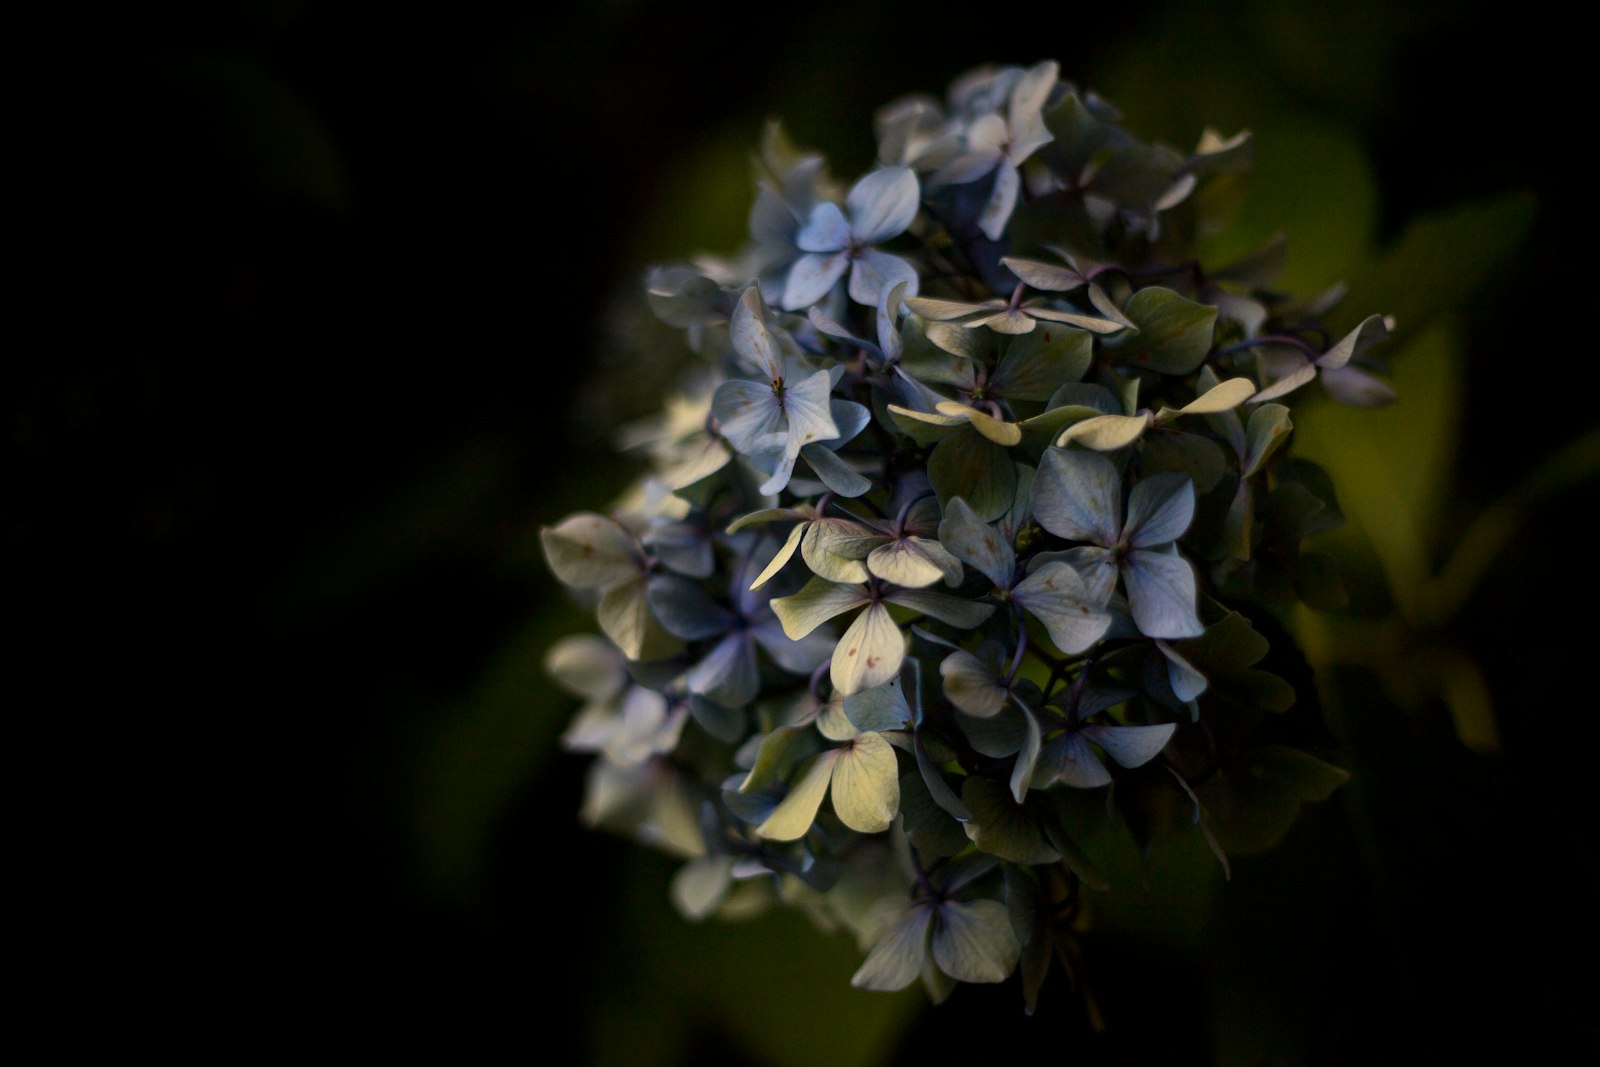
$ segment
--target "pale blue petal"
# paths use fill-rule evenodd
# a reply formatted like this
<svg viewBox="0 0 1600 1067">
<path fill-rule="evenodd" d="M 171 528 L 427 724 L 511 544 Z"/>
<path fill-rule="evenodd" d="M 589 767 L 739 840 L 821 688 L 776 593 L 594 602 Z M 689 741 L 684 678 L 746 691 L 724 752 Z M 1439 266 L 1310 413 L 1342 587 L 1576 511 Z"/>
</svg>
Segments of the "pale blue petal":
<svg viewBox="0 0 1600 1067">
<path fill-rule="evenodd" d="M 750 465 L 768 477 L 758 489 L 763 496 L 774 496 L 783 490 L 790 482 L 799 451 L 788 449 L 788 435 L 784 433 L 774 433 L 755 441 L 749 454 Z"/>
<path fill-rule="evenodd" d="M 725 636 L 699 663 L 689 669 L 685 676 L 689 690 L 726 707 L 741 707 L 753 700 L 760 687 L 753 641 L 747 630 Z"/>
<path fill-rule="evenodd" d="M 1020 174 L 1016 166 L 1008 160 L 1001 160 L 996 169 L 994 185 L 989 198 L 979 216 L 978 224 L 983 233 L 991 240 L 998 241 L 1003 233 L 1015 207 L 1020 185 Z"/>
<path fill-rule="evenodd" d="M 713 397 L 712 412 L 718 421 L 720 433 L 741 453 L 750 454 L 759 441 L 783 429 L 783 408 L 769 384 L 736 379 L 721 383 Z"/>
<path fill-rule="evenodd" d="M 948 185 L 959 185 L 976 181 L 992 171 L 1000 161 L 1002 156 L 997 147 L 986 151 L 972 151 L 958 157 L 938 170 L 929 180 L 929 188 L 937 188 Z"/>
<path fill-rule="evenodd" d="M 790 268 L 785 285 L 782 303 L 785 310 L 796 310 L 808 307 L 825 297 L 850 266 L 848 253 L 840 251 L 831 253 L 809 253 L 800 257 Z"/>
<path fill-rule="evenodd" d="M 852 987 L 877 991 L 895 991 L 910 985 L 920 974 L 927 952 L 928 936 L 932 924 L 933 906 L 928 904 L 921 904 L 914 907 L 885 932 L 851 980 Z"/>
<path fill-rule="evenodd" d="M 751 373 L 759 375 L 770 381 L 781 376 L 782 361 L 766 322 L 765 308 L 758 289 L 751 286 L 745 290 L 735 308 L 729 323 L 730 341 L 741 364 Z"/>
<path fill-rule="evenodd" d="M 1166 641 L 1157 639 L 1154 643 L 1167 661 L 1168 683 L 1176 697 L 1186 704 L 1196 699 L 1207 687 L 1208 682 L 1204 674 L 1197 669 L 1186 659 L 1177 653 Z"/>
<path fill-rule="evenodd" d="M 1056 647 L 1063 653 L 1076 654 L 1087 649 L 1104 635 L 1111 622 L 1110 616 L 1101 610 L 1095 593 L 1073 567 L 1064 562 L 1052 562 L 1035 570 L 1013 590 L 1012 598 L 1043 623 Z"/>
<path fill-rule="evenodd" d="M 823 444 L 811 444 L 803 447 L 801 453 L 817 476 L 828 489 L 842 497 L 855 498 L 863 495 L 871 489 L 872 483 Z"/>
<path fill-rule="evenodd" d="M 781 624 L 774 619 L 751 626 L 750 632 L 761 646 L 780 667 L 794 674 L 808 675 L 817 667 L 830 658 L 836 639 L 833 634 L 825 630 L 815 630 L 798 640 L 791 640 L 784 631 Z"/>
<path fill-rule="evenodd" d="M 788 451 L 795 454 L 806 444 L 832 441 L 840 435 L 833 418 L 830 402 L 831 381 L 829 371 L 818 371 L 799 383 L 786 385 L 782 397 L 782 405 L 787 417 Z"/>
<path fill-rule="evenodd" d="M 1368 407 L 1382 406 L 1394 402 L 1398 396 L 1390 385 L 1351 364 L 1323 371 L 1321 379 L 1326 390 L 1335 400 L 1351 406 Z"/>
<path fill-rule="evenodd" d="M 658 574 L 647 585 L 646 595 L 652 614 L 670 634 L 689 640 L 702 639 L 726 632 L 733 623 L 733 617 L 726 609 L 715 603 L 699 583 L 675 576 Z"/>
<path fill-rule="evenodd" d="M 851 232 L 856 240 L 864 244 L 875 244 L 903 233 L 915 218 L 920 202 L 920 191 L 915 173 L 905 166 L 880 169 L 868 174 L 855 184 L 847 198 Z"/>
<path fill-rule="evenodd" d="M 903 282 L 906 295 L 915 295 L 918 290 L 918 276 L 914 267 L 903 258 L 867 247 L 852 262 L 850 270 L 849 293 L 855 302 L 875 307 L 880 303 L 884 292 Z"/>
<path fill-rule="evenodd" d="M 1097 744 L 1122 767 L 1133 768 L 1141 766 L 1157 756 L 1175 732 L 1176 724 L 1170 724 L 1147 726 L 1103 726 L 1091 725 L 1083 728 L 1082 733 L 1085 738 Z"/>
<path fill-rule="evenodd" d="M 836 439 L 828 444 L 829 448 L 836 449 L 854 439 L 871 422 L 871 411 L 865 406 L 848 400 L 830 399 L 830 412 L 838 431 Z"/>
<path fill-rule="evenodd" d="M 1103 547 L 1112 547 L 1120 537 L 1122 521 L 1121 480 L 1116 467 L 1110 460 L 1096 453 L 1051 448 L 1043 455 L 1033 486 L 1033 510 L 1036 520 L 1049 532 L 1071 540 L 1088 541 Z"/>
<path fill-rule="evenodd" d="M 830 253 L 842 251 L 848 247 L 851 237 L 850 225 L 839 205 L 825 201 L 814 206 L 806 222 L 797 235 L 796 244 L 801 250 L 811 253 Z"/>
<path fill-rule="evenodd" d="M 794 212 L 779 195 L 763 184 L 759 189 L 748 218 L 748 226 L 751 238 L 759 244 L 781 248 L 792 247 L 799 228 L 799 220 Z"/>
<path fill-rule="evenodd" d="M 983 523 L 960 496 L 951 499 L 946 506 L 939 528 L 939 542 L 960 559 L 980 571 L 1001 589 L 1010 588 L 1015 570 L 1015 552 L 1004 533 L 994 525 Z"/>
<path fill-rule="evenodd" d="M 1015 142 L 1015 134 L 1026 125 L 1039 119 L 1042 110 L 1059 77 L 1059 64 L 1053 60 L 1046 60 L 1030 68 L 1017 80 L 1010 97 L 1008 109 L 1009 125 Z"/>
</svg>

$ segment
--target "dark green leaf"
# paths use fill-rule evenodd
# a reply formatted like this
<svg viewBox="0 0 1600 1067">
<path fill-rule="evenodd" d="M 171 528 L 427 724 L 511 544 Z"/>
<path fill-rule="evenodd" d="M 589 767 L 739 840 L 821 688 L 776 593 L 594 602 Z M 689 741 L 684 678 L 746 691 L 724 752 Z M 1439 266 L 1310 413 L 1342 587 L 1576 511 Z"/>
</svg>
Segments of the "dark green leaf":
<svg viewBox="0 0 1600 1067">
<path fill-rule="evenodd" d="M 1171 375 L 1187 375 L 1200 366 L 1211 348 L 1217 311 L 1215 307 L 1194 302 L 1173 291 L 1160 287 L 1148 287 L 1135 293 L 1124 308 L 1124 314 L 1138 326 L 1138 332 L 1108 343 L 1108 355 L 1119 362 Z"/>
<path fill-rule="evenodd" d="M 1060 855 L 1046 840 L 1039 818 L 1031 808 L 1017 805 L 1005 786 L 984 777 L 970 776 L 964 780 L 962 798 L 974 817 L 964 825 L 968 837 L 982 850 L 1003 859 L 1029 864 L 1053 863 Z"/>
<path fill-rule="evenodd" d="M 987 439 L 967 423 L 936 445 L 928 463 L 928 474 L 942 506 L 958 495 L 966 501 L 981 522 L 995 521 L 1011 507 L 1015 492 L 1015 466 L 1006 448 Z"/>
</svg>

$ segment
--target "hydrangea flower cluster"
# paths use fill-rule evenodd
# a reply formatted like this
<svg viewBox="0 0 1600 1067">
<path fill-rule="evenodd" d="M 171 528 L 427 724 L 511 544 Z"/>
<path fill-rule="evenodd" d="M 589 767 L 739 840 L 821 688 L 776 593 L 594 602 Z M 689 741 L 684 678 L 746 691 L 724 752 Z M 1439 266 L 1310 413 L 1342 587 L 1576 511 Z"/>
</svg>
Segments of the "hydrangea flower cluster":
<svg viewBox="0 0 1600 1067">
<path fill-rule="evenodd" d="M 1270 289 L 1281 243 L 1227 265 L 1200 264 L 1195 237 L 1218 225 L 1211 206 L 1250 164 L 1251 138 L 1205 132 L 1191 153 L 1134 139 L 1108 103 L 1061 80 L 1056 63 L 977 70 L 954 83 L 945 102 L 907 97 L 877 114 L 878 165 L 846 188 L 769 127 L 744 250 L 651 272 L 648 299 L 701 359 L 695 384 L 626 436 L 651 472 L 608 510 L 574 514 L 541 533 L 552 571 L 595 607 L 603 636 L 572 636 L 550 650 L 549 671 L 585 703 L 563 739 L 570 749 L 594 753 L 583 817 L 681 856 L 672 896 L 689 917 L 744 914 L 780 901 L 854 933 L 866 955 L 853 983 L 887 991 L 921 980 L 937 1001 L 961 982 L 1000 982 L 1019 970 L 1029 1011 L 1054 959 L 1071 963 L 1086 889 L 1108 891 L 1093 844 L 1112 830 L 1148 848 L 1165 834 L 1201 833 L 1219 858 L 1270 843 L 1304 801 L 1324 798 L 1344 774 L 1306 752 L 1256 739 L 1263 719 L 1295 702 L 1295 688 L 1258 666 L 1270 649 L 1246 613 L 1338 599 L 1326 565 L 1300 543 L 1340 518 L 1326 473 L 1287 454 L 1289 395 L 1315 378 L 1338 401 L 1375 404 L 1393 396 L 1365 367 L 1392 324 L 1373 315 L 1340 340 L 1320 325 L 1339 292 L 1298 303 Z"/>
</svg>

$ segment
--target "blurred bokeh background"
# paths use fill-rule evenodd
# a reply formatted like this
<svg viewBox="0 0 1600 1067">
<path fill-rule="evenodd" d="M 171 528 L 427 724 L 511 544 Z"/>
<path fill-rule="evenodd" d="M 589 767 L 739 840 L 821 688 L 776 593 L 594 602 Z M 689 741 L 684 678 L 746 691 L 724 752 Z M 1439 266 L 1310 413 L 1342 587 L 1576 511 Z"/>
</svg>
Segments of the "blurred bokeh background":
<svg viewBox="0 0 1600 1067">
<path fill-rule="evenodd" d="M 49 83 L 68 107 L 53 140 L 72 145 L 67 224 L 43 263 L 51 323 L 11 361 L 20 715 L 44 723 L 39 870 L 72 915 L 68 941 L 112 1019 L 159 1030 L 179 1003 L 195 1034 L 224 1034 L 248 1047 L 502 1049 L 553 1064 L 872 1064 L 1042 1051 L 1085 1062 L 1347 1063 L 1490 1049 L 1598 1048 L 1586 974 L 1595 944 L 1591 695 L 1582 684 L 1594 588 L 1581 531 L 1598 464 L 1581 271 L 1567 267 L 1583 216 L 1564 179 L 1583 131 L 1566 112 L 1567 33 L 1526 8 L 1487 18 L 1472 5 L 1174 0 L 966 11 L 840 0 L 775 7 L 642 1 L 388 5 L 331 0 L 250 0 L 125 12 L 103 47 Z M 937 94 L 972 65 L 1054 58 L 1066 77 L 1111 99 L 1136 134 L 1188 148 L 1206 125 L 1255 131 L 1257 165 L 1237 240 L 1289 234 L 1288 287 L 1305 294 L 1346 279 L 1351 311 L 1397 315 L 1392 409 L 1297 413 L 1296 449 L 1330 467 L 1352 522 L 1323 546 L 1344 561 L 1355 597 L 1346 616 L 1284 618 L 1322 680 L 1305 713 L 1322 715 L 1353 780 L 1266 854 L 1238 859 L 1228 885 L 1204 854 L 1165 856 L 1100 909 L 1088 956 L 1106 1033 L 1058 986 L 1029 1020 L 1015 988 L 965 989 L 933 1012 L 917 988 L 892 997 L 849 989 L 857 949 L 794 915 L 692 927 L 667 904 L 668 861 L 577 826 L 584 763 L 556 741 L 575 705 L 543 677 L 543 649 L 589 624 L 543 569 L 537 527 L 607 500 L 633 473 L 610 452 L 610 431 L 656 406 L 676 354 L 641 317 L 641 274 L 650 263 L 737 247 L 751 196 L 749 158 L 769 117 L 849 180 L 870 166 L 872 110 L 909 91 Z M 139 1010 L 156 963 L 168 978 L 155 1017 Z"/>
</svg>

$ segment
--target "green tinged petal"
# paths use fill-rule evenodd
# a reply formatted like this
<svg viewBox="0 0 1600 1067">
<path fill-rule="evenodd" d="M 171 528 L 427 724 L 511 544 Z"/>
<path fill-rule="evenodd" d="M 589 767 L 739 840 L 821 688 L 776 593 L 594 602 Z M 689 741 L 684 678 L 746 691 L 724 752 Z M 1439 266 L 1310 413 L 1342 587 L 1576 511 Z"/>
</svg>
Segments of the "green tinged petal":
<svg viewBox="0 0 1600 1067">
<path fill-rule="evenodd" d="M 577 588 L 598 588 L 641 573 L 642 562 L 633 536 L 616 521 L 600 514 L 585 512 L 567 517 L 555 526 L 542 528 L 540 535 L 545 554 L 552 570 L 561 582 Z"/>
<path fill-rule="evenodd" d="M 733 856 L 705 856 L 689 861 L 674 874 L 670 889 L 671 897 L 681 914 L 692 921 L 703 920 L 715 911 L 726 895 L 732 880 Z"/>
<path fill-rule="evenodd" d="M 960 583 L 961 563 L 937 542 L 908 535 L 874 549 L 867 559 L 867 570 L 881 579 L 906 588 L 921 588 L 943 581 L 952 584 Z"/>
<path fill-rule="evenodd" d="M 771 606 L 790 640 L 801 640 L 824 622 L 868 602 L 867 592 L 859 587 L 834 583 L 821 578 L 813 578 L 797 593 L 771 600 Z"/>
<path fill-rule="evenodd" d="M 990 718 L 997 714 L 1005 704 L 1009 690 L 1000 682 L 993 669 L 972 653 L 963 650 L 952 653 L 939 664 L 945 696 L 960 710 L 981 718 Z"/>
<path fill-rule="evenodd" d="M 627 680 L 617 649 L 597 636 L 590 634 L 570 635 L 560 640 L 547 651 L 544 662 L 545 669 L 561 687 L 590 701 L 606 701 L 619 696 Z"/>
<path fill-rule="evenodd" d="M 1288 408 L 1278 404 L 1269 403 L 1257 407 L 1251 414 L 1245 431 L 1246 449 L 1241 459 L 1242 475 L 1248 477 L 1254 475 L 1279 446 L 1286 441 L 1292 426 Z"/>
<path fill-rule="evenodd" d="M 1025 336 L 1014 339 L 996 368 L 992 381 L 1000 394 L 1011 400 L 1046 401 L 1064 384 L 1080 380 L 1091 364 L 1093 355 L 1093 338 L 1089 332 L 1062 325 L 1045 323 Z"/>
<path fill-rule="evenodd" d="M 839 750 L 830 750 L 813 757 L 788 793 L 773 812 L 757 829 L 758 835 L 771 840 L 787 841 L 800 839 L 809 831 L 828 789 Z"/>
<path fill-rule="evenodd" d="M 605 633 L 629 660 L 638 660 L 643 657 L 647 644 L 653 644 L 652 638 L 660 629 L 651 614 L 648 602 L 646 579 L 642 576 L 613 586 L 602 595 L 598 608 L 598 622 Z"/>
<path fill-rule="evenodd" d="M 898 677 L 886 683 L 843 698 L 842 711 L 859 732 L 880 732 L 900 730 L 906 727 L 913 717 L 912 712 L 901 686 Z"/>
<path fill-rule="evenodd" d="M 1101 452 L 1111 451 L 1131 445 L 1141 437 L 1150 423 L 1149 417 L 1141 414 L 1132 416 L 1118 415 L 1106 415 L 1085 419 L 1069 426 L 1058 437 L 1056 444 L 1063 447 L 1072 443 Z"/>
<path fill-rule="evenodd" d="M 798 523 L 792 528 L 783 544 L 771 560 L 750 585 L 751 590 L 758 589 L 765 584 L 783 568 L 792 557 L 805 534 L 809 523 Z"/>
<path fill-rule="evenodd" d="M 946 901 L 936 909 L 931 946 L 933 959 L 942 971 L 958 980 L 977 983 L 997 983 L 1005 980 L 1014 968 L 1020 955 L 1020 948 L 1004 905 L 996 900 L 981 899 L 966 902 Z"/>
<path fill-rule="evenodd" d="M 876 833 L 887 829 L 898 811 L 899 801 L 898 763 L 892 746 L 878 733 L 863 733 L 854 738 L 840 753 L 833 770 L 831 795 L 836 814 L 845 825 L 861 833 Z"/>
<path fill-rule="evenodd" d="M 889 403 L 888 410 L 897 427 L 921 447 L 929 447 L 966 428 L 969 424 L 964 417 L 917 411 Z"/>
<path fill-rule="evenodd" d="M 996 418 L 978 409 L 952 401 L 944 401 L 936 405 L 936 410 L 940 413 L 948 416 L 964 418 L 971 423 L 972 427 L 989 440 L 1001 446 L 1009 447 L 1018 444 L 1021 439 L 1021 430 L 1016 425 Z"/>
<path fill-rule="evenodd" d="M 836 646 L 832 657 L 831 679 L 836 690 L 847 696 L 882 684 L 894 678 L 898 672 L 904 656 L 905 638 L 882 603 L 871 603 L 852 623 Z"/>
<path fill-rule="evenodd" d="M 1249 378 L 1237 377 L 1219 383 L 1180 409 L 1164 409 L 1162 414 L 1169 418 L 1181 415 L 1209 415 L 1231 410 L 1248 400 L 1257 391 L 1254 384 Z"/>
<path fill-rule="evenodd" d="M 995 605 L 969 600 L 932 590 L 902 590 L 891 591 L 884 598 L 890 602 L 926 614 L 957 628 L 967 630 L 974 629 L 988 618 L 993 612 Z"/>
</svg>

